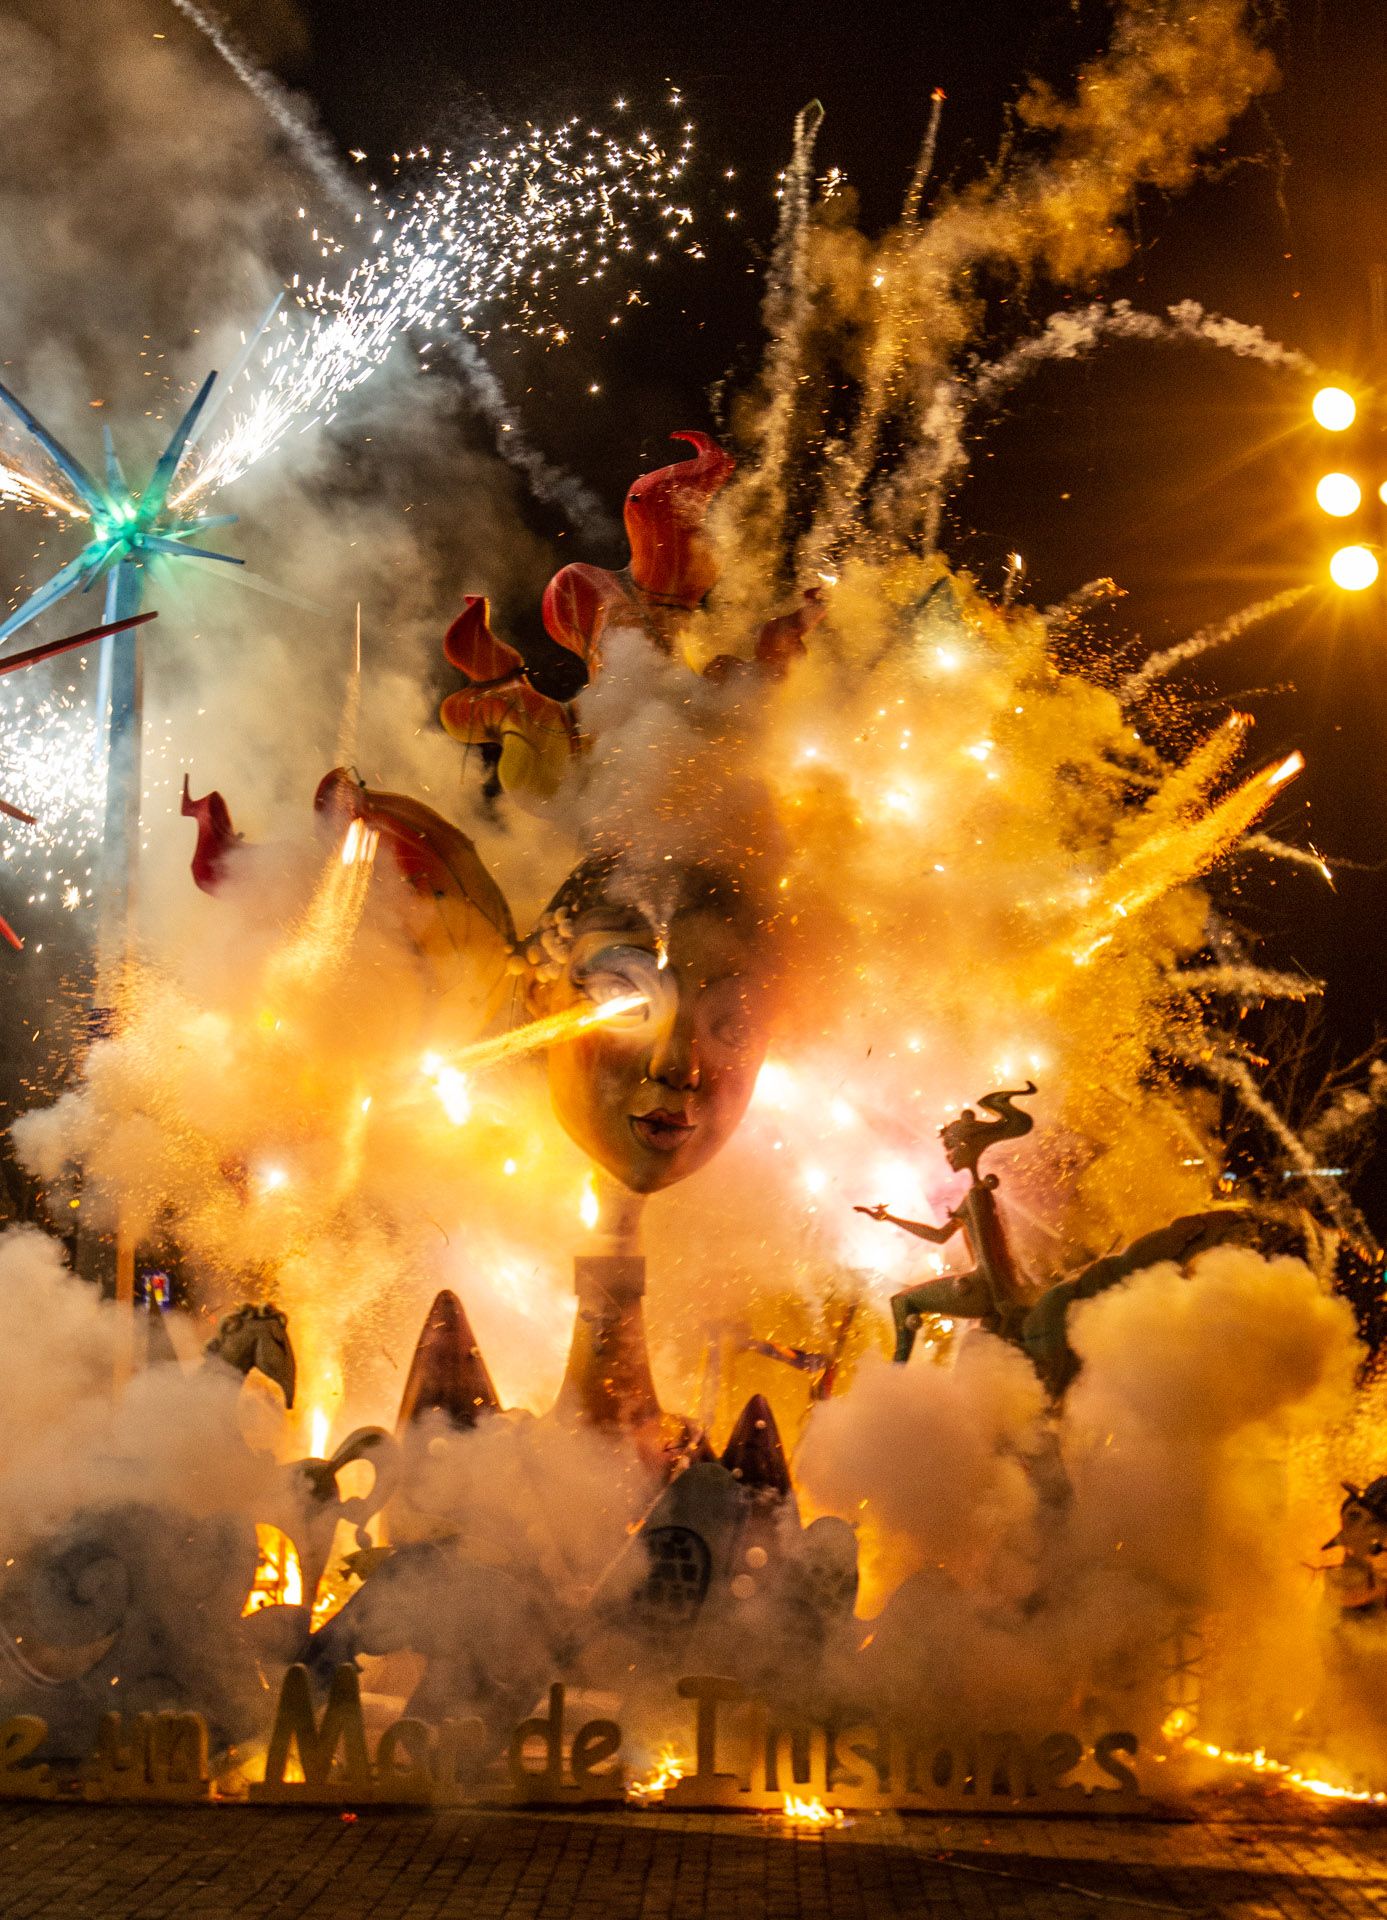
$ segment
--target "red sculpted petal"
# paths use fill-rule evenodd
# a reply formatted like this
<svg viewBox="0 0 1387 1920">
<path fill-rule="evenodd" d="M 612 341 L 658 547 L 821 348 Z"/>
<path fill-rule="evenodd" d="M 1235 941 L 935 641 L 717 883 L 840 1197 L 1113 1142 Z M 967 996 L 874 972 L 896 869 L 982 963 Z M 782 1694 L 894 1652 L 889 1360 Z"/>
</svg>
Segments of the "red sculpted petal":
<svg viewBox="0 0 1387 1920">
<path fill-rule="evenodd" d="M 545 591 L 542 610 L 545 629 L 556 643 L 577 655 L 595 673 L 600 665 L 600 641 L 604 630 L 621 608 L 627 609 L 632 622 L 643 625 L 643 619 L 617 575 L 606 569 L 580 562 L 567 565 L 552 577 Z"/>
<path fill-rule="evenodd" d="M 804 636 L 815 628 L 824 617 L 826 609 L 822 603 L 822 589 L 815 587 L 806 591 L 800 606 L 789 613 L 775 617 L 762 628 L 755 647 L 756 660 L 767 670 L 778 677 L 785 672 L 793 661 L 807 653 Z"/>
<path fill-rule="evenodd" d="M 710 500 L 731 476 L 736 463 L 707 434 L 682 431 L 670 437 L 693 444 L 696 456 L 637 479 L 628 492 L 623 516 L 631 546 L 631 576 L 641 591 L 688 608 L 698 604 L 716 581 L 718 568 L 701 530 Z"/>
<path fill-rule="evenodd" d="M 196 885 L 206 893 L 214 893 L 225 876 L 226 861 L 232 850 L 243 843 L 243 836 L 234 830 L 225 798 L 215 789 L 198 800 L 191 796 L 188 779 L 185 774 L 180 812 L 197 822 L 197 840 L 190 868 Z"/>
<path fill-rule="evenodd" d="M 444 656 L 475 686 L 488 686 L 506 679 L 523 669 L 522 657 L 516 650 L 495 636 L 489 625 L 489 602 L 486 596 L 466 595 L 464 602 L 464 612 L 449 626 L 444 641 Z"/>
<path fill-rule="evenodd" d="M 573 735 L 575 730 L 568 708 L 522 682 L 492 690 L 455 693 L 443 701 L 439 715 L 447 733 L 467 745 L 499 744 L 506 732 L 546 732 Z"/>
</svg>

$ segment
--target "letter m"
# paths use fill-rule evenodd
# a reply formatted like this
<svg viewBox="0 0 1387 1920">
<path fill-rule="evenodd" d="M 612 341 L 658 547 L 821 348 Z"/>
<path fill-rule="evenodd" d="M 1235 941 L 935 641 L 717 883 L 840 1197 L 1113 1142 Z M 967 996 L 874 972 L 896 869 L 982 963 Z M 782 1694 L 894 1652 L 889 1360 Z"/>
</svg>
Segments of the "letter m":
<svg viewBox="0 0 1387 1920">
<path fill-rule="evenodd" d="M 266 1760 L 265 1785 L 284 1785 L 292 1749 L 296 1748 L 303 1778 L 309 1786 L 327 1786 L 338 1750 L 342 1747 L 343 1773 L 348 1784 L 364 1789 L 370 1784 L 370 1773 L 357 1670 L 348 1664 L 335 1670 L 321 1724 L 315 1718 L 310 1679 L 306 1667 L 294 1664 L 285 1674 Z"/>
</svg>

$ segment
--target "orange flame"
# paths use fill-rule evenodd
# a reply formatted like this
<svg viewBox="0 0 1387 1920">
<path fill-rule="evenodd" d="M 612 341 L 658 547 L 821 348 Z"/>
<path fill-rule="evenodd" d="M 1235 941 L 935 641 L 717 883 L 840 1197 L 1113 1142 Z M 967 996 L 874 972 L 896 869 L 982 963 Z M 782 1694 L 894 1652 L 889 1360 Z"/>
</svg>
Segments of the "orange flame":
<svg viewBox="0 0 1387 1920">
<path fill-rule="evenodd" d="M 787 1792 L 784 1796 L 784 1818 L 796 1824 L 815 1827 L 841 1827 L 846 1823 L 842 1809 L 829 1809 L 818 1797 L 804 1799 Z"/>
<path fill-rule="evenodd" d="M 1261 1747 L 1244 1752 L 1224 1748 L 1186 1731 L 1190 1717 L 1181 1708 L 1168 1717 L 1162 1728 L 1165 1737 L 1188 1752 L 1230 1767 L 1247 1769 L 1255 1773 L 1276 1778 L 1316 1797 L 1357 1804 L 1387 1805 L 1387 1792 L 1348 1788 L 1309 1773 L 1271 1756 Z"/>
<path fill-rule="evenodd" d="M 639 1802 L 645 1802 L 661 1797 L 667 1789 L 686 1776 L 686 1764 L 672 1746 L 664 1746 L 657 1757 L 655 1770 L 645 1781 L 629 1783 L 626 1791 L 629 1799 Z"/>
</svg>

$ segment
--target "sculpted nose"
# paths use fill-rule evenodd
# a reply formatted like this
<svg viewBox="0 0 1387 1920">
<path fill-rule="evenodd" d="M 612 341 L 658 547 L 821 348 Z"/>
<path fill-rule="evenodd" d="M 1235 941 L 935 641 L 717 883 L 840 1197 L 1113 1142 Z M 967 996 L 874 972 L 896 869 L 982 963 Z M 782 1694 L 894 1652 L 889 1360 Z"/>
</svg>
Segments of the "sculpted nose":
<svg viewBox="0 0 1387 1920">
<path fill-rule="evenodd" d="M 679 1092 L 698 1089 L 702 1077 L 692 1015 L 681 1011 L 664 1023 L 651 1054 L 650 1079 Z"/>
</svg>

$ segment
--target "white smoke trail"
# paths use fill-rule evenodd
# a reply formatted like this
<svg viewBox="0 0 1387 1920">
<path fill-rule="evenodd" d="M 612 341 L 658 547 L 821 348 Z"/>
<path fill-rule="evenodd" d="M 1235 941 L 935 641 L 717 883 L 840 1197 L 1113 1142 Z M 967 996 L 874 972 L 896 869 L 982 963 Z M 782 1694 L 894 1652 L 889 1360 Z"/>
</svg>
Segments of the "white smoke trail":
<svg viewBox="0 0 1387 1920">
<path fill-rule="evenodd" d="M 598 495 L 580 477 L 550 460 L 529 440 L 519 416 L 506 399 L 502 386 L 475 344 L 465 336 L 449 332 L 445 337 L 446 350 L 463 380 L 473 407 L 492 429 L 497 453 L 523 475 L 535 498 L 562 511 L 570 526 L 589 540 L 608 540 L 613 532 L 612 518 Z"/>
<path fill-rule="evenodd" d="M 936 153 L 944 103 L 946 97 L 942 89 L 936 88 L 931 97 L 931 109 L 926 131 L 903 207 L 903 219 L 912 225 L 917 221 L 924 190 L 933 168 Z"/>
<path fill-rule="evenodd" d="M 1127 300 L 1095 302 L 1076 310 L 1061 310 L 1051 315 L 1039 333 L 1019 343 L 999 359 L 975 369 L 971 379 L 968 403 L 975 405 L 992 402 L 1044 364 L 1077 359 L 1109 340 L 1159 343 L 1186 340 L 1202 343 L 1270 367 L 1315 376 L 1316 368 L 1307 356 L 1269 338 L 1260 327 L 1208 312 L 1192 299 L 1168 307 L 1164 315 L 1137 310 Z"/>
<path fill-rule="evenodd" d="M 969 414 L 992 405 L 1042 367 L 1083 357 L 1110 340 L 1156 344 L 1188 341 L 1207 345 L 1275 369 L 1316 378 L 1318 369 L 1306 355 L 1269 338 L 1260 327 L 1207 311 L 1192 299 L 1175 303 L 1163 315 L 1136 310 L 1127 299 L 1108 304 L 1098 300 L 1078 309 L 1063 309 L 1052 314 L 1038 333 L 1018 343 L 996 361 L 975 366 L 967 376 L 951 375 L 937 382 L 922 421 L 920 441 L 931 453 L 914 468 L 913 483 L 935 503 L 927 524 L 937 529 L 939 500 L 946 483 L 968 465 L 962 434 Z"/>
<path fill-rule="evenodd" d="M 1235 640 L 1253 626 L 1298 604 L 1312 589 L 1307 584 L 1285 590 L 1244 607 L 1220 623 L 1200 630 L 1185 640 L 1150 657 L 1140 669 L 1123 680 L 1119 691 L 1124 702 L 1130 702 L 1141 696 L 1156 679 L 1164 677 L 1180 665 Z"/>
<path fill-rule="evenodd" d="M 1248 1113 L 1255 1117 L 1279 1146 L 1291 1168 L 1301 1175 L 1316 1201 L 1333 1221 L 1361 1247 L 1373 1255 L 1382 1251 L 1368 1224 L 1338 1181 L 1324 1175 L 1303 1140 L 1261 1089 L 1245 1060 L 1226 1050 L 1215 1050 L 1206 1057 L 1187 1056 L 1187 1065 L 1232 1091 Z"/>
<path fill-rule="evenodd" d="M 1242 848 L 1260 852 L 1270 857 L 1309 867 L 1318 873 L 1332 889 L 1334 885 L 1332 865 L 1312 848 L 1301 848 L 1262 833 L 1254 833 L 1246 836 L 1241 843 Z M 1336 860 L 1335 865 L 1359 867 L 1361 863 Z"/>
<path fill-rule="evenodd" d="M 1063 625 L 1080 618 L 1094 607 L 1122 598 L 1125 592 L 1111 577 L 1104 575 L 1083 583 L 1062 599 L 1043 609 L 1040 617 L 1050 626 Z"/>
<path fill-rule="evenodd" d="M 313 125 L 303 104 L 268 73 L 254 63 L 211 12 L 190 0 L 172 0 L 172 4 L 206 39 L 266 111 L 315 180 L 337 207 L 354 214 L 365 204 L 362 197 L 348 180 L 326 136 Z"/>
<path fill-rule="evenodd" d="M 1184 969 L 1170 976 L 1172 985 L 1182 991 L 1215 994 L 1251 1004 L 1273 998 L 1301 1002 L 1323 994 L 1323 984 L 1306 976 L 1247 966 L 1226 964 Z"/>
<path fill-rule="evenodd" d="M 822 105 L 815 99 L 796 115 L 791 163 L 785 175 L 778 231 L 768 281 L 763 313 L 769 338 L 765 376 L 767 403 L 761 426 L 761 449 L 753 486 L 757 507 L 766 510 L 776 523 L 784 517 L 786 473 L 802 358 L 807 295 L 806 246 L 812 199 L 812 155 L 824 115 Z"/>
</svg>

